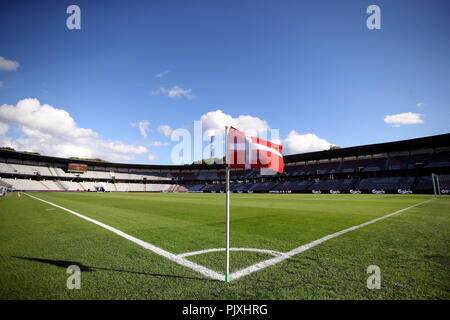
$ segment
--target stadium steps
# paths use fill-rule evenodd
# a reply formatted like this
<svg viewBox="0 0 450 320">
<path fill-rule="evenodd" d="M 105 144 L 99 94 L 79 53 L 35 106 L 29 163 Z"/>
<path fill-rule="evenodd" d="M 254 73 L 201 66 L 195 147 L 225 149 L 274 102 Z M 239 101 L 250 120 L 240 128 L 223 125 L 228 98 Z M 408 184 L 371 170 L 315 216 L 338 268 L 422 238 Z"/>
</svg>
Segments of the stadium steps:
<svg viewBox="0 0 450 320">
<path fill-rule="evenodd" d="M 355 179 L 357 178 L 353 179 L 354 180 L 349 186 L 348 190 L 355 189 L 357 189 L 357 185 L 359 184 L 359 179 Z"/>
<path fill-rule="evenodd" d="M 15 173 L 19 171 L 10 164 L 9 163 L 5 163 L 6 165 L 9 169 L 11 173 Z"/>
<path fill-rule="evenodd" d="M 53 169 L 57 177 L 60 177 L 60 174 L 59 176 L 57 169 L 56 171 L 55 167 L 51 168 Z"/>
<path fill-rule="evenodd" d="M 282 184 L 281 182 L 276 182 L 274 186 L 273 186 L 267 191 L 275 190 L 278 186 Z"/>
<path fill-rule="evenodd" d="M 0 179 L 0 186 L 8 187 L 12 187 L 12 185 Z"/>
<path fill-rule="evenodd" d="M 76 183 L 80 186 L 80 190 L 86 191 L 86 190 L 83 185 L 79 182 Z"/>
<path fill-rule="evenodd" d="M 421 178 L 422 177 L 415 177 L 414 181 L 411 186 L 411 190 L 415 190 L 417 186 L 417 185 L 419 182 Z"/>
<path fill-rule="evenodd" d="M 53 167 L 49 166 L 48 167 L 48 168 L 52 176 L 58 176 L 56 172 Z"/>
<path fill-rule="evenodd" d="M 337 167 L 335 172 L 338 173 L 340 173 L 344 162 L 342 161 L 340 161 L 339 165 Z"/>
<path fill-rule="evenodd" d="M 40 185 L 42 185 L 44 188 L 44 190 L 50 190 L 50 188 L 41 181 L 39 181 Z"/>
<path fill-rule="evenodd" d="M 82 186 L 82 190 L 87 191 L 88 187 L 87 189 L 83 183 L 85 182 L 80 182 L 78 183 Z"/>
<path fill-rule="evenodd" d="M 388 170 L 390 163 L 390 159 L 391 161 L 390 157 L 387 157 L 387 159 L 385 163 L 385 164 L 381 170 Z"/>
<path fill-rule="evenodd" d="M 58 180 L 54 180 L 55 184 L 60 188 L 62 189 L 60 190 L 66 190 L 64 191 L 69 190 Z"/>
<path fill-rule="evenodd" d="M 313 180 L 311 180 L 310 183 L 305 186 L 302 190 L 311 190 L 310 188 L 317 182 Z"/>
</svg>

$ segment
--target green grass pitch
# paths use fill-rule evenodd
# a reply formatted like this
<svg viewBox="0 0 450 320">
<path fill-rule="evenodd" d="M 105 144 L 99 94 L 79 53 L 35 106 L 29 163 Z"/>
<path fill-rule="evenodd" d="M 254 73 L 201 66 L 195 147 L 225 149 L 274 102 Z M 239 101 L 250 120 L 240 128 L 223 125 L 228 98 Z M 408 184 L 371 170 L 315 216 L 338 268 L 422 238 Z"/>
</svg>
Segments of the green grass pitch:
<svg viewBox="0 0 450 320">
<path fill-rule="evenodd" d="M 67 212 L 26 196 L 13 193 L 0 199 L 0 299 L 450 299 L 450 199 L 437 199 L 332 239 L 274 265 L 227 283 L 211 279 L 154 253 L 103 228 Z M 230 247 L 266 249 L 286 252 L 332 233 L 363 223 L 432 198 L 424 195 L 232 194 L 230 209 Z M 71 193 L 30 193 L 35 196 L 80 213 L 175 254 L 225 247 L 225 194 Z M 232 251 L 231 256 L 231 272 L 236 271 L 272 257 L 263 252 Z M 221 273 L 225 272 L 225 252 L 213 252 L 186 258 Z M 74 264 L 81 267 L 81 290 L 69 290 L 66 286 L 68 266 Z M 370 290 L 366 286 L 368 265 L 378 265 L 381 271 L 381 289 Z"/>
</svg>

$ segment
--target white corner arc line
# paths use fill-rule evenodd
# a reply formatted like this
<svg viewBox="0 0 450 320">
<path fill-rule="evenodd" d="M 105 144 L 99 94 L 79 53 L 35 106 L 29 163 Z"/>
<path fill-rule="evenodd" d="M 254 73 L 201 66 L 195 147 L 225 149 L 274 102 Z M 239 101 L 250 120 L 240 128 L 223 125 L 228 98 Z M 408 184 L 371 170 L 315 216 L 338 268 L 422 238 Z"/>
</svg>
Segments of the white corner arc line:
<svg viewBox="0 0 450 320">
<path fill-rule="evenodd" d="M 22 193 L 30 197 L 48 204 L 68 212 L 88 221 L 93 223 L 110 231 L 147 249 L 176 263 L 189 268 L 207 277 L 218 280 L 224 281 L 224 275 L 220 273 L 190 261 L 179 256 L 136 238 L 110 226 L 93 219 L 80 214 L 74 211 L 55 204 L 53 203 L 28 194 L 26 193 Z"/>
<path fill-rule="evenodd" d="M 408 207 L 386 215 L 369 221 L 346 229 L 337 232 L 326 236 L 314 241 L 296 248 L 280 256 L 266 260 L 245 268 L 237 271 L 229 275 L 230 281 L 235 280 L 247 275 L 265 268 L 276 264 L 285 260 L 293 256 L 309 249 L 319 244 L 336 237 L 349 232 L 374 223 L 410 209 L 428 202 L 432 201 L 432 199 L 427 200 Z"/>
<path fill-rule="evenodd" d="M 256 252 L 263 253 L 275 256 L 280 256 L 284 255 L 284 253 L 277 251 L 264 249 L 248 248 L 231 248 L 228 250 L 233 251 L 241 251 Z M 179 254 L 178 257 L 185 257 L 199 255 L 212 252 L 217 252 L 224 251 L 227 249 L 225 248 L 211 248 L 213 249 L 208 249 L 190 252 Z"/>
</svg>

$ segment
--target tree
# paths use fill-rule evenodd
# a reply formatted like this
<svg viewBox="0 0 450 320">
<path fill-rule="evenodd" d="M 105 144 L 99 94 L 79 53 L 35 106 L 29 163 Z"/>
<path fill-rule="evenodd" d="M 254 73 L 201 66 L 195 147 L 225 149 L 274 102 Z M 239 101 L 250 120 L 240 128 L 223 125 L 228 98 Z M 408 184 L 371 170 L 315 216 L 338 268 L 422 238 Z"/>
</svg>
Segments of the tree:
<svg viewBox="0 0 450 320">
<path fill-rule="evenodd" d="M 14 148 L 5 146 L 4 147 L 0 147 L 1 150 L 3 150 L 16 151 Z"/>
<path fill-rule="evenodd" d="M 329 150 L 334 150 L 342 148 L 341 147 L 337 145 L 331 145 L 329 148 Z"/>
</svg>

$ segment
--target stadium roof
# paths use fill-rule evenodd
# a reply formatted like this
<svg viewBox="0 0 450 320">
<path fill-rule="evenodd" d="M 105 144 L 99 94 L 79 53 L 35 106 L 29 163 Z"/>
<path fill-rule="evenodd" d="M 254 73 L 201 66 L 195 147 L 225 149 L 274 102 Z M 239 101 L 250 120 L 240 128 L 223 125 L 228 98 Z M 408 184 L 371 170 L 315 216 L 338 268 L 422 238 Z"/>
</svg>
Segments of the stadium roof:
<svg viewBox="0 0 450 320">
<path fill-rule="evenodd" d="M 306 153 L 284 156 L 285 163 L 299 162 L 306 161 L 347 157 L 367 155 L 400 151 L 409 151 L 417 149 L 444 147 L 450 146 L 450 133 L 445 134 L 398 141 L 374 144 L 344 148 Z M 116 163 L 77 159 L 72 159 L 40 155 L 35 153 L 14 151 L 5 149 L 0 149 L 0 158 L 10 158 L 24 160 L 30 160 L 42 162 L 63 163 L 83 163 L 92 166 L 98 166 L 136 168 L 158 170 L 188 170 L 209 169 L 211 170 L 223 168 L 225 166 L 220 164 L 212 165 L 201 164 L 181 165 L 160 165 L 138 164 Z"/>
<path fill-rule="evenodd" d="M 390 142 L 366 145 L 329 150 L 297 154 L 284 156 L 285 163 L 294 162 L 338 158 L 376 154 L 389 152 L 404 151 L 408 151 L 425 148 L 432 148 L 450 146 L 450 133 L 438 135 L 412 139 Z"/>
</svg>

